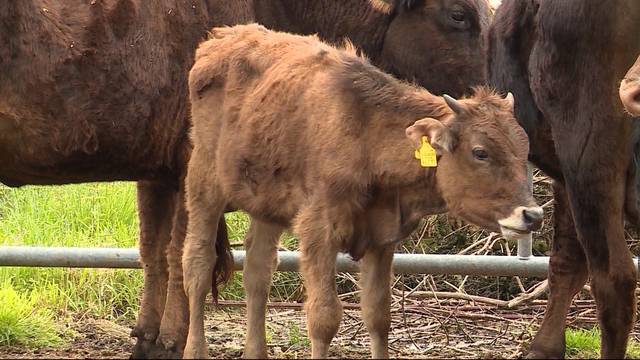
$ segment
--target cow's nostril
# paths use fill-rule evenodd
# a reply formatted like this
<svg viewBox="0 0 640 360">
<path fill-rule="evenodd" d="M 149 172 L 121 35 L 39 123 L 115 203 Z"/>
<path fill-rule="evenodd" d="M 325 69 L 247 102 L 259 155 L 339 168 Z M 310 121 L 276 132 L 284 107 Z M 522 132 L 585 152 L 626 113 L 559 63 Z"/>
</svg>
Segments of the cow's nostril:
<svg viewBox="0 0 640 360">
<path fill-rule="evenodd" d="M 541 208 L 537 207 L 528 208 L 524 209 L 522 214 L 525 222 L 530 230 L 534 230 L 538 229 L 542 225 L 543 217 L 543 212 Z"/>
</svg>

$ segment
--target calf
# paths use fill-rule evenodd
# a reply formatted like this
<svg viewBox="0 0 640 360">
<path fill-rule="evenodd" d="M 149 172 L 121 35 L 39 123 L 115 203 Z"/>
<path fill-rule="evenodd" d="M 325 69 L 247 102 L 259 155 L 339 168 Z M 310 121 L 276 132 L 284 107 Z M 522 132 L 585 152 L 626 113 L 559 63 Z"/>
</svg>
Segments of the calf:
<svg viewBox="0 0 640 360">
<path fill-rule="evenodd" d="M 527 180 L 528 139 L 513 117 L 513 97 L 501 98 L 484 88 L 477 88 L 473 97 L 461 100 L 435 96 L 425 90 L 397 80 L 373 67 L 349 46 L 340 51 L 314 38 L 269 31 L 257 24 L 213 29 L 212 38 L 200 45 L 189 78 L 193 125 L 191 135 L 194 147 L 187 171 L 186 194 L 189 219 L 183 262 L 190 317 L 185 357 L 206 357 L 202 309 L 217 257 L 212 250 L 220 216 L 228 206 L 246 211 L 252 219 L 248 240 L 251 256 L 257 256 L 255 249 L 275 247 L 280 234 L 289 226 L 299 238 L 302 253 L 301 268 L 307 290 L 307 315 L 313 357 L 325 357 L 341 320 L 341 307 L 334 283 L 336 253 L 348 251 L 354 259 L 362 259 L 363 317 L 372 338 L 373 357 L 388 357 L 387 336 L 389 330 L 390 276 L 394 244 L 412 231 L 424 215 L 448 211 L 468 221 L 509 236 L 529 232 L 541 225 L 542 211 L 533 200 Z M 276 261 L 272 251 L 266 251 L 262 269 L 251 269 L 268 277 Z M 245 356 L 266 356 L 265 342 L 248 345 Z M 433 152 L 433 159 L 416 160 L 414 148 Z"/>
<path fill-rule="evenodd" d="M 638 57 L 635 63 L 629 70 L 620 84 L 619 93 L 622 102 L 627 112 L 633 116 L 637 117 L 640 116 L 640 57 Z"/>
<path fill-rule="evenodd" d="M 140 254 L 144 272 L 144 286 L 137 323 L 131 334 L 137 337 L 133 357 L 176 357 L 181 354 L 186 336 L 187 306 L 183 290 L 181 257 L 186 223 L 183 184 L 190 148 L 187 133 L 190 112 L 187 97 L 187 73 L 193 64 L 194 50 L 211 27 L 256 21 L 293 32 L 316 33 L 328 42 L 349 38 L 378 65 L 405 79 L 411 79 L 433 90 L 461 94 L 470 86 L 484 81 L 481 33 L 487 28 L 489 12 L 484 0 L 396 0 L 385 3 L 379 0 L 153 0 L 64 0 L 0 1 L 0 135 L 0 183 L 13 186 L 123 180 L 138 182 L 138 204 L 140 223 Z M 218 265 L 229 258 L 228 254 L 220 254 Z"/>
</svg>

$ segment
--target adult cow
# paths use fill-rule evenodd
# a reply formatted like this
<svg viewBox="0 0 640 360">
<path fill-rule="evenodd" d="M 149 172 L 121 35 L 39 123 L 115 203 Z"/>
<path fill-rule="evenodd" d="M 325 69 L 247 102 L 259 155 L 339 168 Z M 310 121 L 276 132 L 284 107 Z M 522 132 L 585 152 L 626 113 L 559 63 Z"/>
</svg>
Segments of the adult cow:
<svg viewBox="0 0 640 360">
<path fill-rule="evenodd" d="M 619 94 L 622 102 L 626 110 L 633 116 L 640 116 L 640 56 L 639 56 L 633 66 L 629 70 L 620 84 Z"/>
<path fill-rule="evenodd" d="M 317 38 L 270 31 L 256 24 L 214 29 L 211 38 L 199 47 L 189 78 L 192 119 L 193 152 L 189 162 L 186 185 L 189 220 L 183 259 L 185 288 L 189 301 L 190 324 L 185 357 L 203 358 L 208 354 L 204 331 L 204 300 L 210 288 L 212 271 L 218 257 L 212 252 L 219 219 L 227 205 L 242 209 L 251 215 L 250 241 L 265 252 L 248 255 L 263 258 L 259 276 L 272 272 L 275 261 L 273 249 L 281 233 L 289 226 L 301 241 L 301 272 L 305 280 L 307 318 L 313 358 L 326 358 L 330 342 L 337 332 L 342 312 L 335 285 L 335 263 L 338 252 L 349 252 L 354 259 L 362 259 L 363 317 L 372 338 L 372 357 L 388 357 L 387 338 L 390 325 L 390 290 L 391 262 L 396 242 L 409 235 L 423 216 L 448 211 L 464 219 L 509 236 L 529 232 L 541 226 L 543 210 L 534 203 L 527 180 L 528 139 L 513 117 L 513 96 L 502 99 L 484 88 L 478 88 L 472 97 L 458 101 L 446 96 L 442 97 L 400 81 L 378 70 L 351 48 L 340 50 L 319 42 Z M 427 152 L 429 142 L 434 149 L 430 164 L 414 159 L 414 147 Z M 249 344 L 246 356 L 266 356 L 264 338 L 259 344 Z M 264 285 L 244 282 L 248 287 Z M 247 291 L 248 298 L 257 294 Z"/>
<path fill-rule="evenodd" d="M 530 160 L 555 179 L 555 230 L 549 272 L 550 295 L 549 304 L 541 327 L 531 345 L 529 357 L 563 357 L 565 352 L 565 318 L 572 300 L 590 275 L 592 292 L 595 298 L 602 337 L 601 356 L 617 358 L 624 357 L 628 336 L 635 319 L 635 303 L 636 271 L 625 241 L 623 224 L 626 218 L 638 224 L 635 148 L 638 142 L 638 125 L 623 111 L 618 94 L 618 85 L 640 51 L 640 2 L 636 0 L 620 0 L 613 2 L 594 0 L 564 0 L 560 1 L 515 0 L 503 3 L 496 13 L 489 35 L 488 71 L 491 84 L 502 90 L 514 92 L 516 100 L 516 116 L 529 135 L 531 146 Z"/>
<path fill-rule="evenodd" d="M 374 0 L 258 0 L 254 8 L 253 1 L 187 0 L 69 0 L 65 1 L 21 0 L 0 2 L 0 182 L 12 186 L 122 180 L 138 181 L 138 202 L 140 221 L 140 246 L 145 282 L 140 311 L 133 335 L 139 337 L 133 356 L 179 355 L 184 345 L 188 315 L 183 289 L 180 259 L 186 221 L 182 182 L 190 149 L 186 136 L 189 113 L 186 83 L 196 45 L 213 25 L 242 23 L 257 20 L 292 31 L 317 32 L 323 38 L 336 41 L 346 36 L 376 62 L 398 75 L 432 89 L 460 95 L 470 86 L 482 82 L 481 31 L 488 21 L 485 0 L 395 0 L 391 7 Z"/>
</svg>

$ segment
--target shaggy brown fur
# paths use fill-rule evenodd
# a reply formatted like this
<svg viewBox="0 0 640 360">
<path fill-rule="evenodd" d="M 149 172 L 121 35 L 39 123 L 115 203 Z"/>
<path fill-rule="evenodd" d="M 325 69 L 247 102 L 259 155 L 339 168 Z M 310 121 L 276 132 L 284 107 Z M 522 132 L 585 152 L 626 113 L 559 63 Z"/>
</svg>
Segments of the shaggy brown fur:
<svg viewBox="0 0 640 360">
<path fill-rule="evenodd" d="M 629 70 L 622 81 L 620 86 L 619 93 L 622 102 L 626 110 L 633 116 L 640 117 L 640 56 L 639 56 L 633 66 Z"/>
<path fill-rule="evenodd" d="M 636 0 L 620 0 L 612 2 L 593 0 L 564 0 L 560 1 L 512 0 L 504 3 L 498 10 L 490 32 L 488 65 L 491 83 L 500 89 L 513 92 L 517 97 L 516 116 L 531 138 L 531 160 L 555 179 L 555 230 L 549 270 L 550 298 L 543 323 L 531 346 L 529 356 L 536 358 L 559 358 L 565 355 L 565 319 L 573 298 L 590 276 L 592 292 L 595 298 L 602 337 L 601 355 L 605 358 L 623 358 L 636 313 L 636 270 L 625 242 L 624 229 L 625 216 L 632 222 L 638 224 L 637 174 L 640 126 L 625 113 L 620 103 L 618 88 L 621 80 L 640 52 L 637 36 L 640 32 L 640 2 Z"/>
<path fill-rule="evenodd" d="M 212 25 L 205 1 L 167 1 L 111 0 L 92 1 L 76 0 L 63 1 L 26 0 L 0 2 L 0 117 L 0 182 L 12 186 L 28 184 L 58 184 L 94 181 L 137 180 L 140 223 L 140 248 L 145 282 L 138 322 L 132 334 L 140 339 L 133 356 L 154 356 L 153 347 L 159 332 L 171 350 L 181 351 L 185 337 L 176 340 L 174 334 L 186 334 L 187 310 L 181 275 L 181 256 L 186 218 L 182 181 L 190 148 L 186 130 L 189 113 L 187 98 L 187 70 L 193 63 L 194 49 Z"/>
<path fill-rule="evenodd" d="M 187 205 L 190 215 L 183 264 L 190 309 L 190 327 L 185 357 L 207 356 L 203 327 L 203 304 L 216 256 L 210 250 L 220 215 L 228 205 L 248 212 L 252 219 L 248 259 L 259 256 L 253 247 L 261 243 L 268 259 L 260 276 L 270 275 L 274 261 L 272 249 L 280 233 L 289 226 L 299 238 L 302 252 L 302 272 L 306 282 L 309 331 L 313 357 L 324 357 L 342 316 L 334 282 L 336 252 L 347 251 L 356 259 L 363 258 L 366 294 L 363 298 L 364 317 L 373 338 L 373 357 L 388 356 L 387 347 L 390 265 L 394 242 L 408 234 L 422 216 L 446 211 L 494 231 L 516 230 L 525 233 L 540 226 L 542 211 L 534 203 L 527 183 L 526 166 L 528 139 L 512 116 L 512 99 L 502 99 L 482 87 L 471 98 L 448 102 L 424 90 L 396 80 L 378 70 L 349 47 L 338 51 L 315 38 L 272 32 L 257 24 L 214 29 L 211 38 L 199 47 L 189 79 L 193 123 L 192 136 L 194 147 L 187 174 Z M 427 137 L 441 155 L 437 169 L 422 169 L 413 154 L 423 135 Z M 247 344 L 246 356 L 265 356 L 263 324 L 261 338 Z M 251 336 L 260 336 L 258 331 L 249 324 Z M 265 287 L 245 280 L 245 286 Z M 249 321 L 258 321 L 255 313 Z"/>
<path fill-rule="evenodd" d="M 462 0 L 460 6 L 449 0 L 395 0 L 392 8 L 377 3 L 359 0 L 299 0 L 294 3 L 277 0 L 234 0 L 153 0 L 61 0 L 0 1 L 0 152 L 0 182 L 12 186 L 122 180 L 138 181 L 138 204 L 140 220 L 140 249 L 145 275 L 145 285 L 138 321 L 132 335 L 139 337 L 133 356 L 179 356 L 186 338 L 187 306 L 183 291 L 180 259 L 187 215 L 183 205 L 182 183 L 190 150 L 186 135 L 189 111 L 186 86 L 188 69 L 192 66 L 195 47 L 213 25 L 233 24 L 264 20 L 277 27 L 293 27 L 292 31 L 314 32 L 338 40 L 348 36 L 374 58 L 382 60 L 399 75 L 434 89 L 458 94 L 481 81 L 480 34 L 486 24 L 487 10 L 482 0 Z M 361 14 L 377 21 L 362 21 Z M 449 16 L 454 15 L 463 20 L 454 22 Z"/>
</svg>

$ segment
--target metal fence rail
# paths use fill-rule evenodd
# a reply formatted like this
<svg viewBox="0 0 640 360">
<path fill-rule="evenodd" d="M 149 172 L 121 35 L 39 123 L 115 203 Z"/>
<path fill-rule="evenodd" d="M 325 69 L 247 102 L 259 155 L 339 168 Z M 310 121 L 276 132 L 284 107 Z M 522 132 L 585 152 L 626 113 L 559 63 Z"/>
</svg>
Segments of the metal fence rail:
<svg viewBox="0 0 640 360">
<path fill-rule="evenodd" d="M 402 254 L 394 254 L 393 271 L 397 274 L 412 274 L 416 273 L 433 274 L 457 274 L 464 275 L 546 277 L 548 269 L 549 257 L 539 257 L 459 255 L 413 254 Z M 0 266 L 39 267 L 100 268 L 141 269 L 138 249 L 129 248 L 99 248 L 0 246 Z M 298 271 L 300 253 L 295 251 L 278 251 L 278 271 L 291 272 Z M 359 272 L 358 263 L 353 261 L 346 254 L 339 254 L 337 258 L 337 271 L 342 272 Z M 246 251 L 236 250 L 233 254 L 235 270 L 242 270 Z M 634 257 L 633 261 L 636 267 L 640 266 L 638 259 Z"/>
<path fill-rule="evenodd" d="M 394 258 L 393 267 L 395 273 L 469 274 L 474 275 L 512 275 L 546 277 L 548 264 L 548 257 L 531 257 L 524 260 L 515 256 L 484 256 L 452 255 L 396 254 Z M 0 246 L 0 266 L 59 267 L 86 268 L 141 268 L 138 249 L 119 248 L 80 248 L 46 247 Z M 299 263 L 299 252 L 289 251 L 278 251 L 279 260 L 278 271 L 297 271 Z M 350 259 L 347 255 L 340 254 L 337 259 L 337 270 L 341 272 L 358 272 L 358 264 Z M 234 265 L 236 271 L 242 269 L 246 251 L 233 251 Z"/>
</svg>

